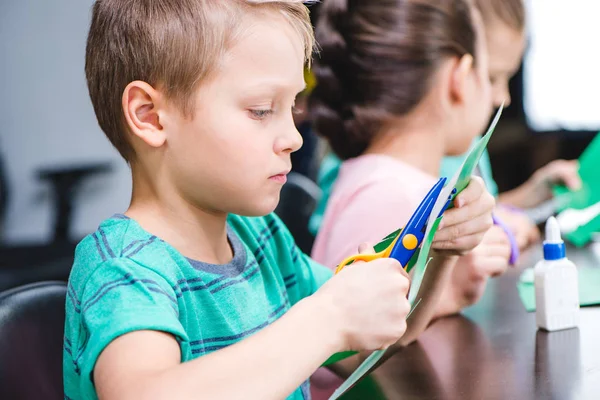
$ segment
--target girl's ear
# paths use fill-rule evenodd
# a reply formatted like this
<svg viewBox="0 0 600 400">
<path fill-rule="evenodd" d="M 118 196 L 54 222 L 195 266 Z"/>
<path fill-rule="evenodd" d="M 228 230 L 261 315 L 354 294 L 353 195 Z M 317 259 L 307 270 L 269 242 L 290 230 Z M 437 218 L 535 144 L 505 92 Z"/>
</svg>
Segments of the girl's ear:
<svg viewBox="0 0 600 400">
<path fill-rule="evenodd" d="M 452 66 L 450 84 L 450 100 L 454 103 L 461 103 L 465 102 L 470 74 L 473 72 L 474 62 L 472 55 L 468 54 L 465 54 Z"/>
</svg>

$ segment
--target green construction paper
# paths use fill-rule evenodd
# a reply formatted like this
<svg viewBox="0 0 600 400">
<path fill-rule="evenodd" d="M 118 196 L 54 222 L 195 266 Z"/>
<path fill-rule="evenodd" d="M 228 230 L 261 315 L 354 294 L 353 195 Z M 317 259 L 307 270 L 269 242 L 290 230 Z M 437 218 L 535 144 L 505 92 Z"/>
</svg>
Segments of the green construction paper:
<svg viewBox="0 0 600 400">
<path fill-rule="evenodd" d="M 578 228 L 574 231 L 564 235 L 564 239 L 565 239 L 574 245 L 579 248 L 583 247 L 591 241 L 593 236 L 596 232 L 600 232 L 600 214 L 586 224 Z"/>
<path fill-rule="evenodd" d="M 367 376 L 362 379 L 350 390 L 345 393 L 341 398 L 343 400 L 363 400 L 367 399 L 372 400 L 386 400 L 386 397 L 382 390 L 378 385 L 376 381 L 371 376 Z"/>
<path fill-rule="evenodd" d="M 554 186 L 553 191 L 555 197 L 562 197 L 566 200 L 560 202 L 559 212 L 565 209 L 583 209 L 600 202 L 600 134 L 592 141 L 579 158 L 579 173 L 582 180 L 582 189 L 573 192 L 564 186 Z M 583 246 L 591 241 L 592 237 L 595 232 L 600 232 L 600 218 L 594 218 L 594 219 L 570 233 L 565 235 L 565 239 L 579 247 Z"/>
<path fill-rule="evenodd" d="M 345 351 L 347 352 L 343 352 L 337 353 L 333 355 L 327 360 L 321 365 L 323 366 L 327 366 L 336 363 L 340 361 L 356 354 L 357 354 L 357 352 L 351 351 Z"/>
<path fill-rule="evenodd" d="M 600 268 L 578 267 L 579 294 L 580 306 L 600 305 Z M 529 312 L 535 311 L 536 307 L 535 300 L 535 290 L 533 278 L 533 272 L 530 268 L 522 273 L 521 277 L 517 283 L 517 288 L 519 296 L 526 310 Z"/>
<path fill-rule="evenodd" d="M 600 161 L 600 134 L 598 134 L 581 155 L 579 159 L 579 173 L 583 184 L 581 189 L 577 191 L 570 191 L 567 187 L 560 185 L 554 187 L 553 191 L 555 196 L 560 196 L 567 195 L 570 197 L 569 202 L 563 208 L 571 208 L 580 209 L 585 208 L 600 201 Z"/>
</svg>

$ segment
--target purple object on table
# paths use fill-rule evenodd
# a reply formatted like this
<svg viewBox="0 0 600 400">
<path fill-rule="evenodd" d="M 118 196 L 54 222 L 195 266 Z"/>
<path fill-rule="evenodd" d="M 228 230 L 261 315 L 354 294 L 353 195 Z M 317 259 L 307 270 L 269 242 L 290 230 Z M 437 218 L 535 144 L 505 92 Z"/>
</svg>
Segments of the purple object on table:
<svg viewBox="0 0 600 400">
<path fill-rule="evenodd" d="M 496 215 L 492 215 L 493 223 L 503 229 L 507 236 L 509 240 L 511 248 L 511 252 L 509 260 L 509 264 L 514 267 L 519 257 L 519 250 L 517 242 L 515 237 L 511 229 Z"/>
</svg>

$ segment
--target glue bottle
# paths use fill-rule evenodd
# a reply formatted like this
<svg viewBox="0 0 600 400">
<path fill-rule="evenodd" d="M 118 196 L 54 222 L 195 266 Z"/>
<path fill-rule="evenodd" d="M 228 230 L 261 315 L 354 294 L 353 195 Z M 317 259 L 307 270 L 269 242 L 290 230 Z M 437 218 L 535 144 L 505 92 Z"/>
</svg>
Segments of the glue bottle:
<svg viewBox="0 0 600 400">
<path fill-rule="evenodd" d="M 579 320 L 578 273 L 576 266 L 566 258 L 565 244 L 561 238 L 559 225 L 555 217 L 550 217 L 546 223 L 545 240 L 543 244 L 544 259 L 538 262 L 534 268 L 535 278 L 536 310 L 536 322 L 538 327 L 550 331 L 572 328 L 578 326 Z"/>
</svg>

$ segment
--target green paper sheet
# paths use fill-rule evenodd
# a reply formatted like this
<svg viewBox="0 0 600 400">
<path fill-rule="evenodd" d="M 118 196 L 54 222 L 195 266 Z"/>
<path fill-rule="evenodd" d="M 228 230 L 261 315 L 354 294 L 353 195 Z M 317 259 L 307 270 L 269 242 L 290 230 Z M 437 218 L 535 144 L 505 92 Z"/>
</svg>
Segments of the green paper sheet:
<svg viewBox="0 0 600 400">
<path fill-rule="evenodd" d="M 574 231 L 564 235 L 565 239 L 577 247 L 581 248 L 590 242 L 596 232 L 600 232 L 600 215 L 594 218 L 586 224 L 578 228 Z"/>
<path fill-rule="evenodd" d="M 556 186 L 553 190 L 555 196 L 561 196 L 565 195 L 569 196 L 569 202 L 560 209 L 570 208 L 581 209 L 585 208 L 600 201 L 600 134 L 598 134 L 581 155 L 579 159 L 579 173 L 583 183 L 582 189 L 575 191 L 571 191 L 564 186 Z"/>
<path fill-rule="evenodd" d="M 350 390 L 345 393 L 341 398 L 343 400 L 387 400 L 385 395 L 382 390 L 379 386 L 377 382 L 371 376 L 367 376 L 362 379 Z"/>
<path fill-rule="evenodd" d="M 592 205 L 600 201 L 600 133 L 585 150 L 579 158 L 579 171 L 583 184 L 581 189 L 577 191 L 571 191 L 564 186 L 556 186 L 553 190 L 555 197 L 561 197 L 566 200 L 561 202 L 559 211 L 569 208 L 576 209 L 583 209 Z M 565 235 L 565 239 L 578 247 L 582 247 L 591 241 L 592 237 L 595 232 L 600 232 L 600 218 L 598 217 L 593 219 L 588 223 Z"/>
<path fill-rule="evenodd" d="M 426 234 L 420 249 L 410 258 L 408 271 L 414 266 L 415 271 L 409 292 L 408 299 L 412 306 L 411 314 L 421 300 L 416 298 L 421 284 L 424 277 L 429 259 L 429 250 L 442 217 L 436 218 L 440 213 L 453 189 L 457 189 L 455 196 L 466 188 L 477 165 L 492 135 L 502 113 L 503 107 L 500 107 L 486 133 L 469 153 L 460 169 L 447 184 L 439 195 L 428 220 Z M 329 400 L 336 400 L 352 387 L 365 375 L 370 372 L 385 353 L 384 349 L 372 353 L 334 393 Z M 400 234 L 401 229 L 388 235 L 375 247 L 376 252 L 385 249 L 396 236 Z"/>
<path fill-rule="evenodd" d="M 581 306 L 600 305 L 600 268 L 578 267 L 579 277 L 579 297 Z M 533 271 L 530 269 L 526 269 L 517 283 L 517 288 L 519 296 L 526 310 L 529 312 L 535 311 L 536 307 L 535 300 L 535 290 L 533 278 Z"/>
</svg>

